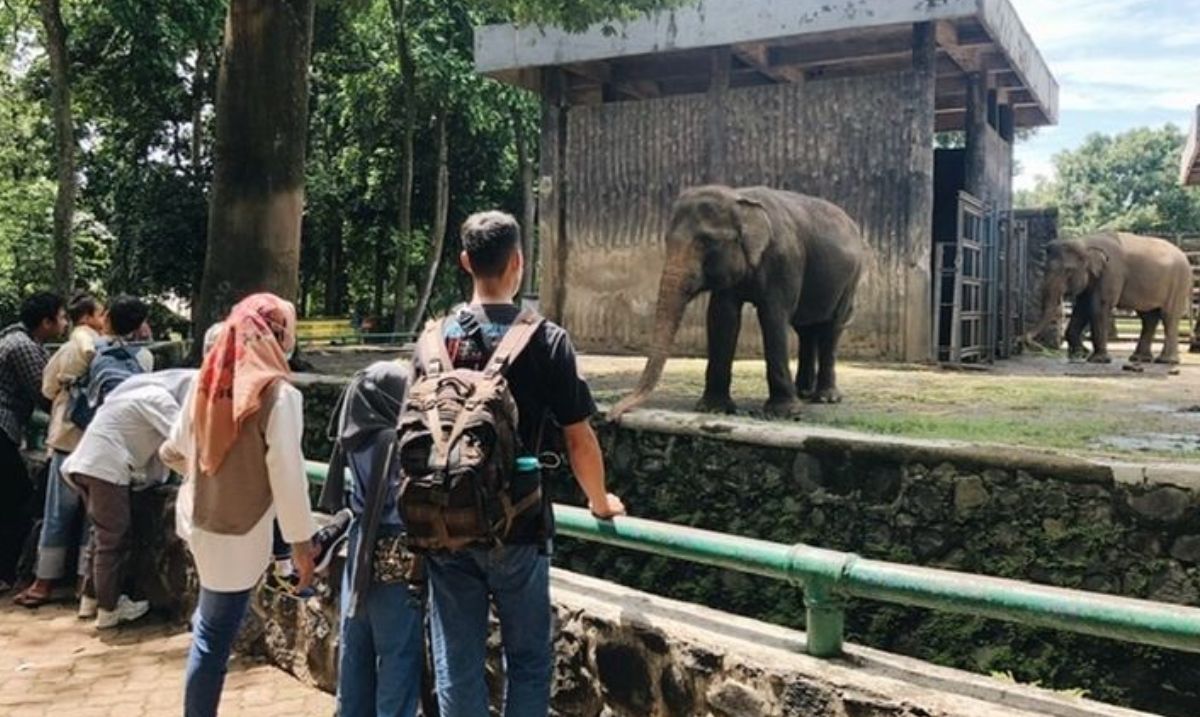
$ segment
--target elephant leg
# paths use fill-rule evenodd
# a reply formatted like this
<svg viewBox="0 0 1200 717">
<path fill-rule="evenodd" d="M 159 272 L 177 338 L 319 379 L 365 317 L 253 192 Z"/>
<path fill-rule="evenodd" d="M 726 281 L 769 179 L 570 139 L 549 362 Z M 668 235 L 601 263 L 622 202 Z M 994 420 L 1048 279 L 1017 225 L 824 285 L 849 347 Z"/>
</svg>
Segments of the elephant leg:
<svg viewBox="0 0 1200 717">
<path fill-rule="evenodd" d="M 706 370 L 704 393 L 695 410 L 705 412 L 736 413 L 736 406 L 731 397 L 732 366 L 741 325 L 742 302 L 728 293 L 714 292 L 710 298 L 707 317 L 708 360 Z"/>
<path fill-rule="evenodd" d="M 1141 333 L 1134 353 L 1129 358 L 1130 363 L 1148 363 L 1153 361 L 1152 344 L 1160 316 L 1160 311 L 1138 312 L 1142 325 Z"/>
<path fill-rule="evenodd" d="M 1082 358 L 1086 356 L 1086 350 L 1083 344 L 1083 331 L 1090 318 L 1090 295 L 1081 295 L 1075 299 L 1072 313 L 1065 332 L 1065 336 L 1068 344 L 1068 357 L 1073 358 Z"/>
<path fill-rule="evenodd" d="M 789 321 L 787 312 L 776 307 L 761 306 L 757 309 L 763 340 L 763 345 L 767 368 L 767 379 L 769 390 L 769 398 L 765 406 L 766 412 L 773 415 L 792 415 L 798 412 L 800 405 L 796 395 L 795 385 L 789 370 L 788 337 Z"/>
<path fill-rule="evenodd" d="M 1099 290 L 1093 293 L 1091 304 L 1091 325 L 1093 352 L 1088 358 L 1088 363 L 1106 364 L 1112 361 L 1107 348 L 1109 329 L 1109 324 L 1114 303 L 1106 299 Z"/>
<path fill-rule="evenodd" d="M 812 326 L 796 328 L 799 339 L 799 364 L 796 377 L 796 389 L 798 397 L 802 399 L 811 398 L 817 389 L 817 369 L 818 349 L 817 334 Z"/>
<path fill-rule="evenodd" d="M 1179 328 L 1180 316 L 1169 316 L 1163 313 L 1165 338 L 1163 350 L 1159 357 L 1155 360 L 1156 363 L 1165 364 L 1176 365 L 1180 363 L 1179 347 Z"/>
<path fill-rule="evenodd" d="M 820 326 L 817 333 L 819 352 L 819 368 L 817 380 L 817 389 L 812 400 L 817 403 L 840 403 L 843 398 L 837 386 L 836 372 L 837 350 L 843 328 L 836 322 L 829 322 Z"/>
</svg>

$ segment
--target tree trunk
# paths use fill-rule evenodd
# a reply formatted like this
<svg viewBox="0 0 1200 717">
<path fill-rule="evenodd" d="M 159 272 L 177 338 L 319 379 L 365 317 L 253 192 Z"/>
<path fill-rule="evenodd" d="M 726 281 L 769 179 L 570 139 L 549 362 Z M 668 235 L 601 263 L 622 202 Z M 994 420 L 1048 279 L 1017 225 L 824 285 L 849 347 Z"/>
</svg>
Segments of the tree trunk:
<svg viewBox="0 0 1200 717">
<path fill-rule="evenodd" d="M 199 185 L 201 181 L 201 175 L 203 164 L 203 109 L 205 102 L 205 84 L 207 80 L 206 72 L 208 59 L 208 49 L 202 41 L 197 48 L 197 55 L 192 85 L 192 131 L 190 149 L 190 160 L 193 179 Z"/>
<path fill-rule="evenodd" d="M 394 307 L 393 332 L 402 332 L 405 327 L 405 302 L 409 274 L 408 247 L 412 231 L 412 204 L 414 180 L 415 86 L 415 69 L 413 65 L 407 21 L 409 4 L 404 0 L 391 0 L 390 5 L 396 34 L 398 54 L 401 65 L 403 92 L 403 159 L 400 204 L 399 229 L 399 244 L 396 260 L 396 273 L 394 285 Z"/>
<path fill-rule="evenodd" d="M 535 255 L 536 199 L 534 192 L 534 177 L 535 171 L 530 148 L 529 136 L 523 124 L 520 108 L 514 107 L 512 112 L 519 170 L 519 180 L 521 184 L 523 207 L 522 230 L 522 247 L 525 263 L 522 284 L 522 295 L 534 294 L 535 269 L 537 260 Z"/>
<path fill-rule="evenodd" d="M 314 0 L 232 0 L 226 19 L 225 38 L 217 84 L 214 171 L 209 210 L 207 254 L 199 301 L 193 316 L 197 336 L 247 294 L 268 290 L 286 299 L 295 301 L 299 288 L 300 233 L 303 208 L 308 99 L 307 77 L 311 50 Z"/>
<path fill-rule="evenodd" d="M 66 297 L 74 288 L 74 267 L 72 241 L 73 217 L 76 190 L 74 125 L 72 114 L 66 27 L 63 22 L 59 0 L 40 0 L 40 13 L 46 37 L 46 47 L 50 62 L 51 92 L 57 148 L 57 192 L 53 215 L 53 239 L 56 289 Z"/>
<path fill-rule="evenodd" d="M 343 253 L 343 226 L 340 218 L 335 220 L 333 225 L 330 229 L 327 247 L 326 266 L 327 270 L 324 291 L 324 315 L 329 316 L 336 316 L 342 314 L 342 287 L 344 282 Z"/>
<path fill-rule="evenodd" d="M 436 120 L 437 146 L 437 169 L 435 210 L 430 262 L 419 303 L 408 329 L 411 334 L 417 332 L 427 310 L 438 272 L 444 247 L 447 230 L 449 207 L 449 183 L 447 121 L 448 110 L 443 109 Z"/>
<path fill-rule="evenodd" d="M 384 244 L 386 240 L 386 234 L 381 232 L 377 238 L 375 249 L 374 286 L 372 298 L 372 314 L 377 323 L 374 331 L 382 331 L 384 294 L 387 278 L 386 256 Z"/>
</svg>

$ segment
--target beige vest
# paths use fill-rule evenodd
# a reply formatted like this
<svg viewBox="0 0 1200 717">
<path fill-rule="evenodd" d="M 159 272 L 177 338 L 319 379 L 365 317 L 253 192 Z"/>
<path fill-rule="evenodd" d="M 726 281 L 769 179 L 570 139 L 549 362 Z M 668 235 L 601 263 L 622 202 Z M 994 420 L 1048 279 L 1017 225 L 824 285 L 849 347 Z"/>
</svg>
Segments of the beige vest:
<svg viewBox="0 0 1200 717">
<path fill-rule="evenodd" d="M 274 406 L 279 385 L 277 380 L 262 393 L 260 410 L 245 421 L 228 454 L 214 474 L 206 474 L 198 468 L 198 460 L 194 459 L 192 475 L 196 476 L 194 488 L 193 522 L 196 527 L 212 533 L 227 535 L 245 535 L 264 517 L 273 502 L 266 460 L 267 447 L 265 433 Z"/>
</svg>

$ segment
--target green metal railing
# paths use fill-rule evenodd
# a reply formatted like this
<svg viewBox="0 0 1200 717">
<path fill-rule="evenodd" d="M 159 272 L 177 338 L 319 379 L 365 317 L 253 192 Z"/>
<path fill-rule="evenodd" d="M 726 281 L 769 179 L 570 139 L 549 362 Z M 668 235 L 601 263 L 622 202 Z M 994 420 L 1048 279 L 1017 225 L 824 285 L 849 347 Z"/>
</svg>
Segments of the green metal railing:
<svg viewBox="0 0 1200 717">
<path fill-rule="evenodd" d="M 846 598 L 854 597 L 983 617 L 1192 652 L 1200 652 L 1200 609 L 1039 585 L 1012 580 L 865 559 L 853 554 L 817 548 L 802 544 L 788 545 L 631 517 L 600 521 L 582 508 L 555 505 L 557 532 L 565 536 L 787 581 L 803 587 L 806 607 L 807 652 L 816 657 L 834 657 L 842 652 Z M 316 484 L 325 481 L 327 465 L 308 461 L 308 478 Z"/>
</svg>

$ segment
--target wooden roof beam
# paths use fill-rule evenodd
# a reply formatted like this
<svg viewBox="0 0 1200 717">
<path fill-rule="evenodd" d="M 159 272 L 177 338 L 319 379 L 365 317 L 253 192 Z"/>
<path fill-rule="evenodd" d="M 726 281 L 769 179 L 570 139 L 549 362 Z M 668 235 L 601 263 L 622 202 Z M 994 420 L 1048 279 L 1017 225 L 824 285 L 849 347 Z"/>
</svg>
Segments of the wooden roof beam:
<svg viewBox="0 0 1200 717">
<path fill-rule="evenodd" d="M 793 83 L 798 84 L 805 82 L 805 72 L 803 68 L 793 65 L 776 65 L 772 63 L 770 46 L 764 43 L 748 43 L 733 46 L 733 52 L 734 56 L 764 76 L 779 83 Z"/>
<path fill-rule="evenodd" d="M 990 41 L 964 44 L 961 39 L 957 25 L 952 21 L 940 21 L 935 24 L 935 33 L 939 49 L 948 57 L 964 72 L 976 72 L 981 70 L 982 58 L 993 51 L 994 47 Z"/>
<path fill-rule="evenodd" d="M 773 47 L 769 49 L 769 64 L 774 67 L 793 65 L 809 67 L 898 58 L 904 56 L 911 58 L 912 48 L 912 27 L 906 27 L 901 30 L 877 34 L 874 38 L 864 39 L 826 40 Z"/>
</svg>

